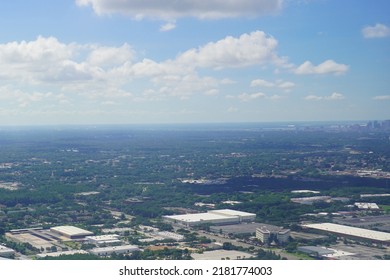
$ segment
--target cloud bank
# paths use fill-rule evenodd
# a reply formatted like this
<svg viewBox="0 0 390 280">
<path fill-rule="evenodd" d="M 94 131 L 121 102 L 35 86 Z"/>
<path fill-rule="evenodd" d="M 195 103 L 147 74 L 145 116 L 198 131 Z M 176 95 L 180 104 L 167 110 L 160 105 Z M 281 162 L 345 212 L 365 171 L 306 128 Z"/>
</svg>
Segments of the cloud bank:
<svg viewBox="0 0 390 280">
<path fill-rule="evenodd" d="M 374 38 L 380 38 L 389 37 L 390 35 L 390 29 L 388 26 L 379 23 L 374 26 L 368 26 L 362 29 L 362 33 L 364 38 L 369 38 L 367 39 Z"/>
<path fill-rule="evenodd" d="M 326 61 L 316 66 L 314 65 L 309 61 L 307 61 L 302 64 L 295 69 L 294 72 L 299 75 L 318 74 L 335 74 L 337 75 L 342 74 L 348 71 L 349 67 L 348 65 L 336 63 L 335 61 L 331 60 L 326 60 Z"/>
<path fill-rule="evenodd" d="M 163 19 L 165 20 L 186 17 L 193 17 L 203 19 L 216 19 L 246 16 L 252 17 L 267 14 L 272 14 L 280 11 L 283 5 L 284 0 L 243 0 L 239 1 L 229 0 L 210 0 L 206 1 L 190 0 L 163 0 L 165 1 L 157 0 L 75 0 L 77 5 L 82 6 L 90 6 L 97 15 L 116 14 L 123 14 L 136 19 L 151 18 Z"/>
</svg>

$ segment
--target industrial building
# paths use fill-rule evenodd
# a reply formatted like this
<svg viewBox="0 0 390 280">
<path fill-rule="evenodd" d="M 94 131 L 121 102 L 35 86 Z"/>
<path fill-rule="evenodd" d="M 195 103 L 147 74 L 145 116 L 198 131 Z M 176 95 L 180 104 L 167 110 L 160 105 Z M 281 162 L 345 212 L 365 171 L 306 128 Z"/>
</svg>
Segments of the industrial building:
<svg viewBox="0 0 390 280">
<path fill-rule="evenodd" d="M 349 226 L 342 225 L 331 223 L 320 223 L 318 224 L 309 224 L 303 225 L 303 229 L 304 228 L 315 230 L 323 232 L 332 233 L 341 236 L 373 242 L 377 243 L 390 244 L 390 233 L 384 232 L 365 229 Z"/>
<path fill-rule="evenodd" d="M 94 233 L 77 227 L 71 226 L 59 226 L 50 228 L 50 229 L 51 232 L 59 235 L 69 239 L 82 239 L 88 236 L 92 236 L 95 234 Z"/>
<path fill-rule="evenodd" d="M 121 245 L 123 246 L 104 247 L 91 249 L 89 252 L 95 255 L 100 256 L 108 256 L 114 253 L 119 254 L 128 254 L 140 250 L 138 246 L 132 245 Z"/>
<path fill-rule="evenodd" d="M 355 255 L 354 253 L 338 250 L 331 248 L 322 247 L 318 246 L 301 246 L 297 248 L 297 250 L 315 258 L 328 259 L 349 259 L 350 257 Z"/>
<path fill-rule="evenodd" d="M 8 240 L 19 243 L 27 243 L 34 247 L 38 249 L 45 248 L 53 246 L 56 242 L 61 239 L 52 234 L 48 230 L 44 230 L 41 228 L 27 228 L 25 229 L 16 229 L 6 233 L 5 236 Z"/>
<path fill-rule="evenodd" d="M 353 206 L 355 206 L 360 210 L 369 210 L 378 211 L 380 210 L 379 206 L 375 203 L 369 203 L 357 202 L 353 204 L 355 205 Z"/>
<path fill-rule="evenodd" d="M 113 235 L 109 235 L 91 236 L 87 236 L 85 239 L 86 242 L 101 247 L 99 246 L 104 246 L 108 245 L 112 246 L 119 245 L 122 243 L 120 239 L 119 240 L 119 235 L 115 234 L 111 234 Z"/>
<path fill-rule="evenodd" d="M 256 229 L 256 238 L 260 240 L 262 243 L 266 243 L 274 241 L 281 243 L 285 243 L 289 241 L 288 240 L 290 236 L 290 230 L 288 229 L 284 229 L 284 228 L 272 225 L 265 224 L 261 224 L 261 226 Z"/>
<path fill-rule="evenodd" d="M 227 209 L 221 210 L 212 210 L 205 213 L 201 213 L 180 215 L 164 216 L 164 220 L 189 227 L 201 224 L 210 223 L 215 225 L 232 224 L 237 224 L 243 222 L 247 222 L 254 221 L 256 216 L 255 214 L 239 211 Z"/>
<path fill-rule="evenodd" d="M 14 250 L 1 245 L 0 246 L 0 257 L 11 257 L 15 255 L 15 251 Z"/>
<path fill-rule="evenodd" d="M 227 260 L 234 260 L 245 259 L 249 259 L 255 255 L 249 254 L 250 253 L 234 250 L 213 250 L 211 251 L 206 251 L 201 253 L 197 253 L 191 254 L 191 257 L 195 260 L 222 260 L 220 259 Z"/>
<path fill-rule="evenodd" d="M 49 253 L 45 253 L 37 254 L 36 256 L 37 258 L 54 257 L 58 257 L 64 255 L 84 254 L 88 254 L 88 252 L 84 250 L 72 250 L 68 251 L 54 252 Z"/>
</svg>

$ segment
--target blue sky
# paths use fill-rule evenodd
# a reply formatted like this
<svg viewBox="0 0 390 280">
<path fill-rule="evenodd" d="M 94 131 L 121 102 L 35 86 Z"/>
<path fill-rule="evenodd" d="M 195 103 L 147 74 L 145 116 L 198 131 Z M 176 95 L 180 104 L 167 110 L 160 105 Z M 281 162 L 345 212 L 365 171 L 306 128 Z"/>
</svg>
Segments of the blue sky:
<svg viewBox="0 0 390 280">
<path fill-rule="evenodd" d="M 301 121 L 390 119 L 390 2 L 386 0 L 248 0 L 232 1 L 210 0 L 206 1 L 142 0 L 13 0 L 0 3 L 0 125 L 169 123 Z"/>
</svg>

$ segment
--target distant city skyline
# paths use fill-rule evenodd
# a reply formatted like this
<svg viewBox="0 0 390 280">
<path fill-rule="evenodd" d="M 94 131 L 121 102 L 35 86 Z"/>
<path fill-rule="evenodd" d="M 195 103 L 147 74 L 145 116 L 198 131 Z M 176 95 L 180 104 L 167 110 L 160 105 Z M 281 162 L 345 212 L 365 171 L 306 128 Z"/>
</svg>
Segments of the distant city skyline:
<svg viewBox="0 0 390 280">
<path fill-rule="evenodd" d="M 289 0 L 193 1 L 88 0 L 30 1 L 15 0 L 0 3 L 0 22 L 2 29 L 0 36 L 0 125 L 24 125 L 174 123 L 271 122 L 381 120 L 390 119 L 390 36 L 389 1 Z"/>
</svg>

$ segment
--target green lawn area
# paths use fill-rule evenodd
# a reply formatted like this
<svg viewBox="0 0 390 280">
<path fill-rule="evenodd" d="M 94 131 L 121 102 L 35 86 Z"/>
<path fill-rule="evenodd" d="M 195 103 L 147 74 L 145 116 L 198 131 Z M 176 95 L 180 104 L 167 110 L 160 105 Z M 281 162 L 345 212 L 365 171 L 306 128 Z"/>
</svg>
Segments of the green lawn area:
<svg viewBox="0 0 390 280">
<path fill-rule="evenodd" d="M 389 213 L 390 213 L 390 205 L 379 205 L 379 206 L 384 212 Z"/>
</svg>

